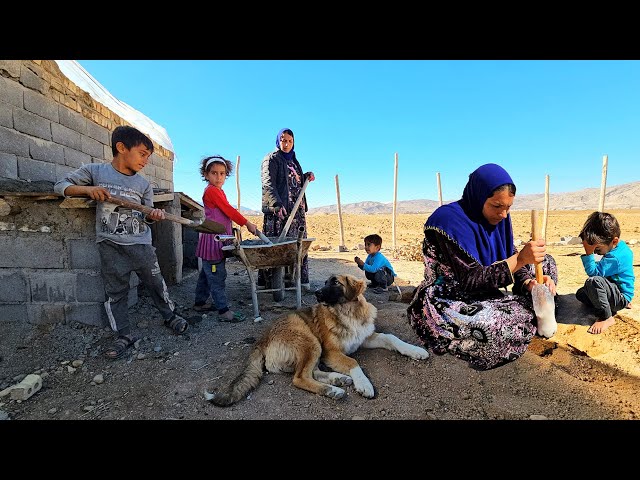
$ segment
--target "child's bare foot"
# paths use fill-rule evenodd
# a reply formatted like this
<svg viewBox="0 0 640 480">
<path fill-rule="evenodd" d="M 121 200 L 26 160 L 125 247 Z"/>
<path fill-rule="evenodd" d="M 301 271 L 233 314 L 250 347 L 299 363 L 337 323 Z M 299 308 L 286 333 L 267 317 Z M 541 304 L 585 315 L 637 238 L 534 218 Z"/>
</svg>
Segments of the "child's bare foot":
<svg viewBox="0 0 640 480">
<path fill-rule="evenodd" d="M 628 303 L 625 308 L 630 309 L 632 309 L 633 308 L 631 303 Z"/>
<path fill-rule="evenodd" d="M 587 331 L 588 333 L 597 334 L 603 333 L 605 331 L 615 323 L 614 317 L 611 317 L 606 320 L 602 321 L 596 321 Z"/>
</svg>

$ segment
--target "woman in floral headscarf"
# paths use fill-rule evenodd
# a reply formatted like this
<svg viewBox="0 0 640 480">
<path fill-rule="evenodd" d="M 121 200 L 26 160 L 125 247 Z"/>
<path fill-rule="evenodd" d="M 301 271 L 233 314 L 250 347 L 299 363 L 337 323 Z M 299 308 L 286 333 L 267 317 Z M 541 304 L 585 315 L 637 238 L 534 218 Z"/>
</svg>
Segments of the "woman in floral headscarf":
<svg viewBox="0 0 640 480">
<path fill-rule="evenodd" d="M 489 369 L 519 358 L 526 350 L 536 331 L 536 320 L 530 293 L 536 283 L 533 262 L 543 262 L 544 282 L 554 296 L 556 291 L 557 271 L 555 260 L 547 254 L 544 240 L 529 241 L 519 253 L 514 246 L 510 210 L 517 188 L 508 173 L 497 164 L 485 164 L 471 173 L 460 200 L 438 207 L 428 219 L 424 228 L 423 254 L 425 265 L 424 279 L 417 289 L 408 310 L 408 318 L 411 325 L 427 347 L 440 354 L 448 352 L 469 362 L 472 367 L 479 369 Z M 513 283 L 512 294 L 506 293 L 506 287 Z"/>
<path fill-rule="evenodd" d="M 291 129 L 283 128 L 278 133 L 276 139 L 276 148 L 264 157 L 261 168 L 262 192 L 262 211 L 264 215 L 263 232 L 267 237 L 275 237 L 279 236 L 300 193 L 305 179 L 316 180 L 313 172 L 304 173 L 297 159 L 294 149 L 294 135 Z M 303 237 L 307 239 L 306 222 L 306 213 L 308 208 L 305 194 L 290 226 L 289 232 L 297 232 L 299 227 L 304 227 Z M 301 283 L 306 292 L 310 290 L 308 263 L 308 256 L 304 255 L 301 267 Z M 268 285 L 272 269 L 261 269 L 258 275 L 258 285 Z M 287 272 L 287 282 L 292 281 L 291 272 Z"/>
</svg>

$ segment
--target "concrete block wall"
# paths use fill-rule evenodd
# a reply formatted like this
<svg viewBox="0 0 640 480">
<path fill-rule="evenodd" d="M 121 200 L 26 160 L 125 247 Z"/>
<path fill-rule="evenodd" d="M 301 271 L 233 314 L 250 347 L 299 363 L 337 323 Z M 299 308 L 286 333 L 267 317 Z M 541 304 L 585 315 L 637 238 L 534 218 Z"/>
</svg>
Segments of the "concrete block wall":
<svg viewBox="0 0 640 480">
<path fill-rule="evenodd" d="M 59 208 L 63 199 L 54 195 L 33 196 L 5 195 L 1 198 L 12 206 L 11 213 L 0 217 L 0 336 L 27 335 L 24 326 L 73 321 L 100 326 L 109 325 L 102 305 L 105 300 L 95 235 L 95 208 Z M 53 60 L 0 60 L 0 178 L 34 182 L 41 180 L 55 182 L 67 172 L 87 163 L 108 162 L 112 160 L 110 140 L 112 128 L 128 123 L 92 98 L 63 75 Z M 171 222 L 159 222 L 151 228 L 166 284 L 178 283 L 182 277 L 182 226 Z M 142 173 L 156 187 L 173 191 L 173 153 L 154 142 L 155 150 L 150 162 Z M 180 202 L 175 200 L 155 204 L 171 213 L 180 214 Z M 132 273 L 129 306 L 137 302 L 138 278 Z M 0 341 L 0 355 L 7 354 L 3 349 Z"/>
</svg>

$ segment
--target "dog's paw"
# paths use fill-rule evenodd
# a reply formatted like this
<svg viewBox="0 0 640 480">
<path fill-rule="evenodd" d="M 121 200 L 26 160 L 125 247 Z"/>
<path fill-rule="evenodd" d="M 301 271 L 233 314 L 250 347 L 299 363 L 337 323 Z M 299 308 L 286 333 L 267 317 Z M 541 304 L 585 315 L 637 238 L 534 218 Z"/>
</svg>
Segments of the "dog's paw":
<svg viewBox="0 0 640 480">
<path fill-rule="evenodd" d="M 338 387 L 333 386 L 329 386 L 324 393 L 324 395 L 330 398 L 337 399 L 341 399 L 345 397 L 347 392 L 343 389 Z"/>
<path fill-rule="evenodd" d="M 348 386 L 353 384 L 352 378 L 347 375 L 339 374 L 341 373 L 331 372 L 329 376 L 329 384 L 341 387 Z"/>
<path fill-rule="evenodd" d="M 362 395 L 367 398 L 373 398 L 375 394 L 374 388 L 370 381 L 366 376 L 360 367 L 356 367 L 349 372 L 353 381 L 354 387 L 358 393 Z"/>
<path fill-rule="evenodd" d="M 429 354 L 427 350 L 423 348 L 416 346 L 410 346 L 404 354 L 405 355 L 411 358 L 418 360 L 425 359 L 429 357 Z"/>
</svg>

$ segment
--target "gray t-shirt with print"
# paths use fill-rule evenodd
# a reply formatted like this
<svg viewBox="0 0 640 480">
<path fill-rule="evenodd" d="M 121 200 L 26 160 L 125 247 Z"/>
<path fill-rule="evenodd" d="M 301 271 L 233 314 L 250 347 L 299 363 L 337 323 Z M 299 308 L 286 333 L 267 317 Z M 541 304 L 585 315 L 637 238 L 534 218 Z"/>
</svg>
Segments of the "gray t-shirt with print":
<svg viewBox="0 0 640 480">
<path fill-rule="evenodd" d="M 119 172 L 109 163 L 99 163 L 95 164 L 87 164 L 68 174 L 54 185 L 54 191 L 63 196 L 66 188 L 72 185 L 85 186 L 100 186 L 106 188 L 112 196 L 148 206 L 153 207 L 153 190 L 148 180 L 138 174 L 128 175 Z M 97 202 L 96 211 L 96 243 L 106 240 L 122 245 L 143 244 L 152 244 L 151 230 L 148 224 L 144 222 L 144 216 L 142 212 L 105 202 Z"/>
</svg>

